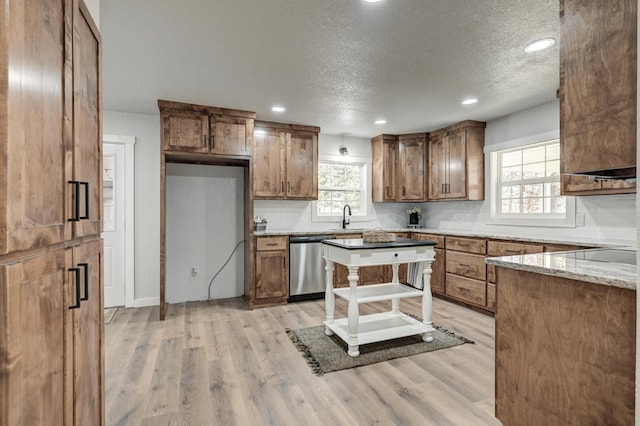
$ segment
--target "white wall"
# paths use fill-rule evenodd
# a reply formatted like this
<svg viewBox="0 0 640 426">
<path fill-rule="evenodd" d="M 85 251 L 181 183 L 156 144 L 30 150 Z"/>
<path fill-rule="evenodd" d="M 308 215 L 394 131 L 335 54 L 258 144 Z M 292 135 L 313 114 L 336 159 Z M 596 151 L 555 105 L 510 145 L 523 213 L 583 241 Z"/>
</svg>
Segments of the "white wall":
<svg viewBox="0 0 640 426">
<path fill-rule="evenodd" d="M 181 164 L 167 164 L 166 173 L 166 192 L 167 200 L 166 217 L 167 243 L 166 294 L 167 302 L 172 303 L 195 300 L 207 300 L 209 284 L 214 276 L 228 259 L 237 243 L 244 239 L 244 172 L 242 167 L 233 167 Z M 244 248 L 241 244 L 226 266 L 219 273 L 211 285 L 211 299 L 238 297 L 244 293 Z M 192 277 L 192 267 L 198 268 L 198 276 Z"/>
<path fill-rule="evenodd" d="M 572 228 L 522 227 L 489 225 L 491 188 L 488 177 L 485 181 L 485 201 L 469 202 L 435 202 L 423 204 L 423 219 L 427 227 L 463 232 L 468 231 L 505 235 L 524 236 L 535 236 L 552 238 L 621 240 L 635 242 L 636 226 L 635 214 L 636 194 L 576 197 L 576 214 L 585 214 L 585 226 Z M 501 149 L 515 142 L 541 142 L 559 136 L 559 102 L 555 101 L 507 116 L 487 123 L 485 135 L 485 151 Z M 485 169 L 489 171 L 489 155 L 485 155 Z"/>
<path fill-rule="evenodd" d="M 84 0 L 85 4 L 87 7 L 94 21 L 98 28 L 100 28 L 100 0 Z"/>
</svg>

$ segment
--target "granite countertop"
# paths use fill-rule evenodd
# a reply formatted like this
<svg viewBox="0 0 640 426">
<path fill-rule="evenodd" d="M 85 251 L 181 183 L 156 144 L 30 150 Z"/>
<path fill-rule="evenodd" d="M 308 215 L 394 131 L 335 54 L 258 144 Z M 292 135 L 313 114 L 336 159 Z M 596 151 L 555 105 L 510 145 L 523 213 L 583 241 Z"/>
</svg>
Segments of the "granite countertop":
<svg viewBox="0 0 640 426">
<path fill-rule="evenodd" d="M 472 237 L 514 241 L 583 246 L 586 248 L 597 247 L 626 247 L 631 245 L 635 245 L 635 242 L 607 239 L 600 239 L 584 238 L 576 239 L 564 237 L 552 238 L 547 237 L 515 235 L 511 234 L 486 233 L 462 230 L 461 231 L 451 230 L 445 230 L 429 228 L 385 228 L 384 231 L 389 232 L 415 232 L 439 235 L 448 235 L 466 237 Z M 350 228 L 344 229 L 336 228 L 338 229 L 318 230 L 272 230 L 258 231 L 254 232 L 254 236 L 291 236 L 314 235 L 333 235 L 361 233 L 374 229 L 356 228 Z"/>
<path fill-rule="evenodd" d="M 636 290 L 636 282 L 637 278 L 635 260 L 636 250 L 631 247 L 615 249 L 600 249 L 560 252 L 552 252 L 523 255 L 485 258 L 486 264 L 524 271 L 594 283 L 627 289 Z M 602 254 L 609 254 L 609 256 L 598 256 Z"/>
</svg>

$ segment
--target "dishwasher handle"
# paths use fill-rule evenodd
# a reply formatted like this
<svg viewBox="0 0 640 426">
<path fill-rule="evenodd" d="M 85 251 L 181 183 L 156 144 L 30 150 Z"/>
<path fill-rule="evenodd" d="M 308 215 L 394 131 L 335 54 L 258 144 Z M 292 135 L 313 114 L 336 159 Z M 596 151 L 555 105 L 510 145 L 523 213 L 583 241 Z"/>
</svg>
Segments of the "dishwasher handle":
<svg viewBox="0 0 640 426">
<path fill-rule="evenodd" d="M 335 237 L 330 235 L 322 235 L 318 236 L 315 235 L 311 236 L 299 236 L 291 237 L 289 238 L 289 242 L 290 244 L 303 243 L 313 243 L 320 242 L 323 240 L 331 239 L 335 239 Z"/>
</svg>

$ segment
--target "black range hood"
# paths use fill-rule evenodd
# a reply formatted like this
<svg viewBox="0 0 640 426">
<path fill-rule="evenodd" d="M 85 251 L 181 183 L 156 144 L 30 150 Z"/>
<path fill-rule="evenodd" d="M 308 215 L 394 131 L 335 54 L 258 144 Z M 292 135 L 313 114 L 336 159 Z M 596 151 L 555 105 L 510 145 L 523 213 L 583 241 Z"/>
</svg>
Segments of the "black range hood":
<svg viewBox="0 0 640 426">
<path fill-rule="evenodd" d="M 567 174 L 575 175 L 588 176 L 594 179 L 605 180 L 636 180 L 636 167 L 628 167 L 626 168 L 622 168 L 602 170 L 591 171 L 585 172 L 577 172 L 569 173 Z"/>
</svg>

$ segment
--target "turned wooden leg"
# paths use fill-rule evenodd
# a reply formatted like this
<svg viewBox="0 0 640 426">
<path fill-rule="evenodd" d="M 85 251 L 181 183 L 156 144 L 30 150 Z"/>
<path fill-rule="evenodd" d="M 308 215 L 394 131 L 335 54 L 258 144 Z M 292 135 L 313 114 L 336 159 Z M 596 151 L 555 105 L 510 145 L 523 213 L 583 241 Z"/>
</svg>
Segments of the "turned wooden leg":
<svg viewBox="0 0 640 426">
<path fill-rule="evenodd" d="M 349 274 L 348 278 L 350 289 L 350 295 L 348 305 L 348 327 L 349 331 L 348 350 L 348 356 L 355 357 L 359 356 L 358 332 L 359 318 L 359 310 L 357 298 L 358 267 L 348 267 Z"/>
<path fill-rule="evenodd" d="M 326 315 L 325 324 L 325 334 L 329 336 L 334 335 L 333 331 L 326 325 L 334 323 L 335 297 L 333 291 L 333 275 L 334 267 L 333 262 L 325 258 L 326 283 L 325 296 L 325 309 Z"/>
<path fill-rule="evenodd" d="M 432 316 L 432 296 L 430 284 L 431 273 L 432 271 L 431 264 L 434 260 L 422 262 L 423 274 L 423 288 L 422 307 L 423 323 L 427 326 L 429 330 L 423 334 L 422 340 L 426 342 L 432 342 L 433 338 L 432 333 L 433 329 Z"/>
<path fill-rule="evenodd" d="M 399 273 L 398 275 L 399 268 L 399 264 L 392 264 L 392 269 L 393 273 L 392 278 L 392 283 L 399 283 Z M 399 304 L 400 300 L 399 298 L 393 298 L 392 301 L 392 313 L 395 314 L 400 314 Z"/>
</svg>

